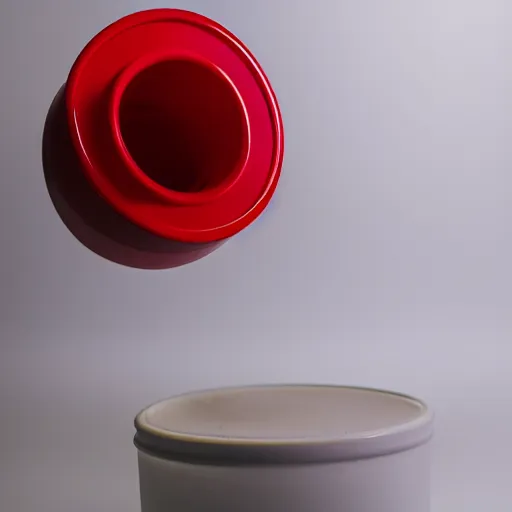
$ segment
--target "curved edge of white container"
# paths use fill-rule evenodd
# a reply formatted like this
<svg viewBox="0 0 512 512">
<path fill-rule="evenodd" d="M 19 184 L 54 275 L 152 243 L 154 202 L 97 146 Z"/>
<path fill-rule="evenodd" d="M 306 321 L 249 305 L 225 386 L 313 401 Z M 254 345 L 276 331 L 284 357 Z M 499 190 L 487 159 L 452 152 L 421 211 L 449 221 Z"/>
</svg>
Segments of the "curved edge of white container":
<svg viewBox="0 0 512 512">
<path fill-rule="evenodd" d="M 327 385 L 282 384 L 223 388 L 184 394 L 158 402 L 142 410 L 135 419 L 136 434 L 134 441 L 139 451 L 160 459 L 215 466 L 323 464 L 379 457 L 409 450 L 427 443 L 433 435 L 434 414 L 424 402 L 409 395 L 378 389 L 348 386 Z"/>
</svg>

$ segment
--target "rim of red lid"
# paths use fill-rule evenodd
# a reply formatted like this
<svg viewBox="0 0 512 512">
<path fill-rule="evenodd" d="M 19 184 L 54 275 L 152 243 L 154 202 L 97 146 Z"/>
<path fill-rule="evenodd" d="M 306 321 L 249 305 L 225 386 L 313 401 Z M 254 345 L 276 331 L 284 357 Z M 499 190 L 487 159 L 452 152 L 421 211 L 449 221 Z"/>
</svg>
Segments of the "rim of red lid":
<svg viewBox="0 0 512 512">
<path fill-rule="evenodd" d="M 70 134 L 86 176 L 97 192 L 116 210 L 131 222 L 161 237 L 185 242 L 205 243 L 229 238 L 244 229 L 263 212 L 275 192 L 283 163 L 284 140 L 283 123 L 277 99 L 268 79 L 256 59 L 239 39 L 218 23 L 202 15 L 178 9 L 153 9 L 129 15 L 107 26 L 88 43 L 73 65 L 66 86 L 66 101 Z M 223 184 L 197 193 L 180 192 L 167 188 L 148 177 L 132 158 L 123 142 L 119 127 L 118 108 L 123 91 L 137 73 L 158 62 L 171 59 L 188 60 L 199 64 L 222 76 L 238 100 L 247 131 L 242 138 L 244 145 L 237 168 Z M 142 36 L 150 23 L 155 34 L 154 41 Z"/>
</svg>

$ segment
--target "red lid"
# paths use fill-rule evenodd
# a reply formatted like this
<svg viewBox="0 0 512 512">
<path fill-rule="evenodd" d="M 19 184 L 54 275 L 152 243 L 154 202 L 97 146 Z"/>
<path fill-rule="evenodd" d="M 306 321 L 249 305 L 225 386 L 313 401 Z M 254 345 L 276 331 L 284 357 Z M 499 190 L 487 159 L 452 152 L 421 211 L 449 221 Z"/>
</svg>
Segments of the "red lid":
<svg viewBox="0 0 512 512">
<path fill-rule="evenodd" d="M 265 209 L 277 185 L 283 158 L 283 127 L 278 105 L 268 80 L 252 55 L 236 37 L 214 21 L 194 13 L 170 9 L 158 9 L 132 14 L 107 27 L 86 46 L 73 67 L 67 85 L 68 118 L 73 142 L 82 162 L 85 173 L 99 193 L 119 212 L 134 223 L 162 237 L 188 242 L 208 242 L 229 237 L 243 229 Z"/>
</svg>

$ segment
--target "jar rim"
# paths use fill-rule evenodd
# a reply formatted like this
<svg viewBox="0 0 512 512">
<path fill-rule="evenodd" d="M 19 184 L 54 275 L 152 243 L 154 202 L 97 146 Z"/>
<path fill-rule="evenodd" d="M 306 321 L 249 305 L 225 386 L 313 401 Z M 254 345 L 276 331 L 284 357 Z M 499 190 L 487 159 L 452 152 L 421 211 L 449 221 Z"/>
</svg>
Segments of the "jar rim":
<svg viewBox="0 0 512 512">
<path fill-rule="evenodd" d="M 160 401 L 146 408 L 137 415 L 135 422 L 136 429 L 135 444 L 139 450 L 164 459 L 219 465 L 230 464 L 282 464 L 323 463 L 376 457 L 410 449 L 428 442 L 433 433 L 433 413 L 423 401 L 404 394 L 372 388 L 332 385 L 280 384 L 224 388 L 188 393 Z M 272 435 L 273 422 L 282 421 L 288 414 L 289 422 L 283 426 L 290 429 L 290 435 Z M 245 433 L 234 431 L 230 421 L 239 427 L 242 418 L 247 419 Z M 307 420 L 313 411 L 316 415 L 316 421 Z M 343 419 L 343 409 L 352 417 Z M 295 403 L 287 408 L 285 400 L 290 400 Z M 334 406 L 340 406 L 336 414 L 332 414 Z M 300 426 L 300 413 L 306 426 Z M 247 424 L 255 420 L 256 427 Z M 316 434 L 310 427 L 319 428 Z M 249 411 L 256 405 L 259 410 Z M 188 420 L 190 429 L 185 428 Z M 244 399 L 247 406 L 244 410 Z"/>
</svg>

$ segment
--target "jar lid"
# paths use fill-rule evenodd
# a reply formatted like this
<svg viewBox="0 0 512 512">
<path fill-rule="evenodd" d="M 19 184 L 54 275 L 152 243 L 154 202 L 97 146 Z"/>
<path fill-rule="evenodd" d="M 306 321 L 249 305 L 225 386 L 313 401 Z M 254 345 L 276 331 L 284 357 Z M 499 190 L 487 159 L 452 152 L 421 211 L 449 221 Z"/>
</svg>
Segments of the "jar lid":
<svg viewBox="0 0 512 512">
<path fill-rule="evenodd" d="M 227 238 L 237 233 L 258 217 L 270 200 L 276 188 L 283 160 L 283 125 L 276 98 L 267 78 L 254 57 L 238 38 L 216 22 L 195 13 L 173 9 L 154 9 L 127 16 L 109 26 L 92 39 L 75 62 L 67 81 L 66 100 L 70 133 L 85 174 L 99 194 L 116 210 L 135 224 L 159 236 L 185 242 L 205 243 Z"/>
<path fill-rule="evenodd" d="M 419 400 L 402 394 L 366 388 L 314 385 L 272 385 L 223 389 L 191 393 L 161 401 L 143 410 L 135 420 L 136 429 L 135 444 L 141 450 L 161 458 L 216 465 L 229 464 L 280 464 L 332 462 L 380 456 L 413 448 L 428 441 L 433 432 L 433 415 L 426 405 Z"/>
</svg>

